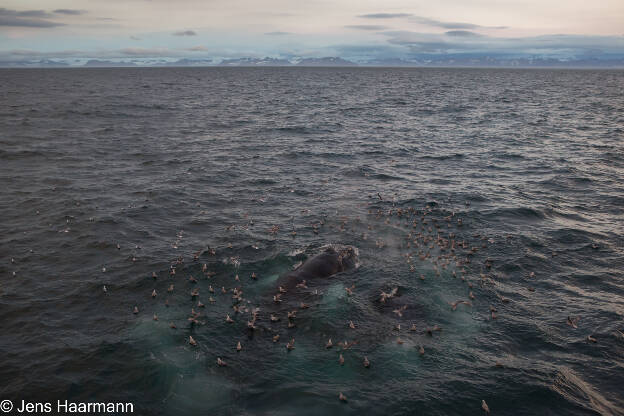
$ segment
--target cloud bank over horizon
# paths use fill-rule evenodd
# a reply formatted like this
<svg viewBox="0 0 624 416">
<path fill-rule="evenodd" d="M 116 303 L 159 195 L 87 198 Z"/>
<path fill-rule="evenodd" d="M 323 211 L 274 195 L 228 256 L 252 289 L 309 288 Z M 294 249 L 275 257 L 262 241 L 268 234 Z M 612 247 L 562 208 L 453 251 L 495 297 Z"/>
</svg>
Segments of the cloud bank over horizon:
<svg viewBox="0 0 624 416">
<path fill-rule="evenodd" d="M 460 57 L 468 58 L 586 60 L 624 59 L 624 3 L 612 0 L 596 0 L 593 5 L 556 1 L 526 0 L 525 7 L 486 0 L 474 1 L 444 0 L 438 5 L 416 4 L 402 0 L 389 0 L 372 7 L 369 2 L 337 0 L 330 11 L 321 0 L 313 0 L 298 7 L 285 0 L 271 0 L 261 6 L 250 0 L 240 0 L 248 7 L 236 7 L 223 1 L 181 0 L 174 5 L 163 0 L 118 0 L 98 1 L 60 0 L 52 6 L 50 1 L 37 0 L 27 1 L 6 0 L 0 11 L 0 64 L 8 65 L 41 61 L 57 61 L 64 64 L 78 65 L 90 60 L 158 60 L 168 62 L 178 60 L 217 61 L 243 58 L 289 60 L 335 56 L 356 62 L 412 62 Z M 530 13 L 530 5 L 541 7 L 539 15 Z"/>
</svg>

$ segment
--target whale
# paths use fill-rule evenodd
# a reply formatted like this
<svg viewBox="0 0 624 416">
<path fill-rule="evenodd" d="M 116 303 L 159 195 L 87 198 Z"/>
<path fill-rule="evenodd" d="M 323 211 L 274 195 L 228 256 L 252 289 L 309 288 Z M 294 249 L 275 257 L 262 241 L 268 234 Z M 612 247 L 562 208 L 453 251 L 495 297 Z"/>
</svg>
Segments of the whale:
<svg viewBox="0 0 624 416">
<path fill-rule="evenodd" d="M 313 307 L 319 302 L 323 294 L 323 288 L 330 285 L 341 273 L 359 268 L 358 248 L 352 246 L 332 244 L 323 246 L 318 254 L 311 257 L 294 269 L 281 275 L 276 281 L 270 292 L 266 293 L 263 303 L 264 307 L 257 309 L 263 311 L 261 321 L 266 322 L 267 315 L 274 314 L 286 321 L 286 313 L 301 309 L 302 305 L 311 302 L 308 306 Z M 268 328 L 270 332 L 274 331 Z"/>
<path fill-rule="evenodd" d="M 322 251 L 318 254 L 308 259 L 297 268 L 279 277 L 276 284 L 289 292 L 291 292 L 304 282 L 313 285 L 317 282 L 326 280 L 342 272 L 358 268 L 359 264 L 358 248 L 348 245 L 329 245 L 323 247 Z"/>
</svg>

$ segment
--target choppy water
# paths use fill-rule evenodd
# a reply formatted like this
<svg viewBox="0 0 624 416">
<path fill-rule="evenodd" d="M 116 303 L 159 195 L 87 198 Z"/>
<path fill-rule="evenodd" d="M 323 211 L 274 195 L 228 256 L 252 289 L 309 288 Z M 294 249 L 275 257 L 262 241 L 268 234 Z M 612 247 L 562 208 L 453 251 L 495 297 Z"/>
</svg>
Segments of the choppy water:
<svg viewBox="0 0 624 416">
<path fill-rule="evenodd" d="M 0 400 L 133 401 L 139 414 L 289 414 L 457 415 L 480 414 L 483 399 L 495 415 L 624 414 L 624 237 L 624 71 L 400 69 L 208 68 L 203 69 L 111 69 L 1 70 L 0 75 L 0 260 Z M 311 285 L 323 295 L 305 298 L 313 307 L 298 312 L 296 329 L 268 322 L 275 279 L 328 243 L 352 244 L 360 250 L 360 268 Z M 418 233 L 466 241 L 468 249 L 456 249 L 457 259 L 435 258 L 452 252 L 412 244 Z M 247 309 L 260 307 L 258 328 L 253 334 L 245 329 L 250 313 L 233 314 L 231 295 L 219 291 L 242 285 Z M 408 305 L 402 318 L 378 302 L 380 292 L 398 288 L 394 306 Z M 348 350 L 323 348 L 328 338 L 359 342 Z M 191 326 L 187 319 L 193 306 L 202 316 L 203 325 Z M 469 297 L 471 290 L 475 299 L 453 311 L 449 303 Z M 424 328 L 438 324 L 443 329 L 428 337 Z M 197 287 L 204 309 L 189 295 Z M 288 353 L 284 344 L 294 336 L 296 348 Z M 566 323 L 568 317 L 580 317 L 576 329 Z M 217 356 L 227 360 L 228 367 L 216 366 Z M 421 262 L 417 250 L 433 254 Z M 188 344 L 189 334 L 199 342 L 196 348 Z M 282 334 L 279 343 L 271 342 L 272 333 Z M 169 269 L 181 255 L 173 278 Z M 339 391 L 348 397 L 348 403 L 338 401 Z M 479 249 L 462 265 L 472 247 Z M 203 263 L 214 276 L 201 273 Z M 356 285 L 351 297 L 344 288 Z M 372 368 L 361 365 L 367 355 Z M 224 322 L 229 312 L 236 323 Z"/>
</svg>

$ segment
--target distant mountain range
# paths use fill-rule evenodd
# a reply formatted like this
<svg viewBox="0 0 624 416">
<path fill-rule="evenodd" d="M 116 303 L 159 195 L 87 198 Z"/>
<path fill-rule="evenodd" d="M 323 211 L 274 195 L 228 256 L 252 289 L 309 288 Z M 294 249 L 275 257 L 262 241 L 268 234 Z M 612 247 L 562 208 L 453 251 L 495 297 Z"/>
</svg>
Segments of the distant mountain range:
<svg viewBox="0 0 624 416">
<path fill-rule="evenodd" d="M 451 55 L 428 55 L 409 60 L 396 58 L 382 59 L 355 62 L 339 57 L 307 58 L 295 58 L 291 60 L 271 57 L 259 58 L 247 57 L 232 59 L 215 60 L 211 59 L 185 59 L 172 60 L 160 59 L 108 60 L 92 59 L 85 61 L 76 61 L 70 62 L 60 59 L 29 60 L 5 62 L 0 62 L 0 67 L 32 67 L 36 68 L 53 67 L 192 67 L 212 66 L 233 67 L 282 67 L 287 66 L 310 67 L 351 67 L 355 66 L 374 67 L 493 67 L 516 68 L 544 67 L 549 68 L 624 68 L 624 57 L 602 58 L 588 57 L 564 60 L 560 59 L 537 57 L 506 57 Z"/>
</svg>

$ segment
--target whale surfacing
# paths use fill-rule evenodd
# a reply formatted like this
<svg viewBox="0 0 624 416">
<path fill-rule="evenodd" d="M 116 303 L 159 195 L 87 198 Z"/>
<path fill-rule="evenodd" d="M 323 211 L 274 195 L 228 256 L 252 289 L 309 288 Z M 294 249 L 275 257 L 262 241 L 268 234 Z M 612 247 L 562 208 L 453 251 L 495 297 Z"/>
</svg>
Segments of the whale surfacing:
<svg viewBox="0 0 624 416">
<path fill-rule="evenodd" d="M 347 245 L 330 245 L 325 247 L 321 253 L 307 260 L 300 266 L 296 269 L 282 276 L 278 280 L 278 284 L 287 290 L 293 288 L 298 284 L 304 281 L 309 282 L 319 279 L 325 279 L 341 272 L 359 267 L 358 258 L 358 252 L 357 248 Z"/>
</svg>

